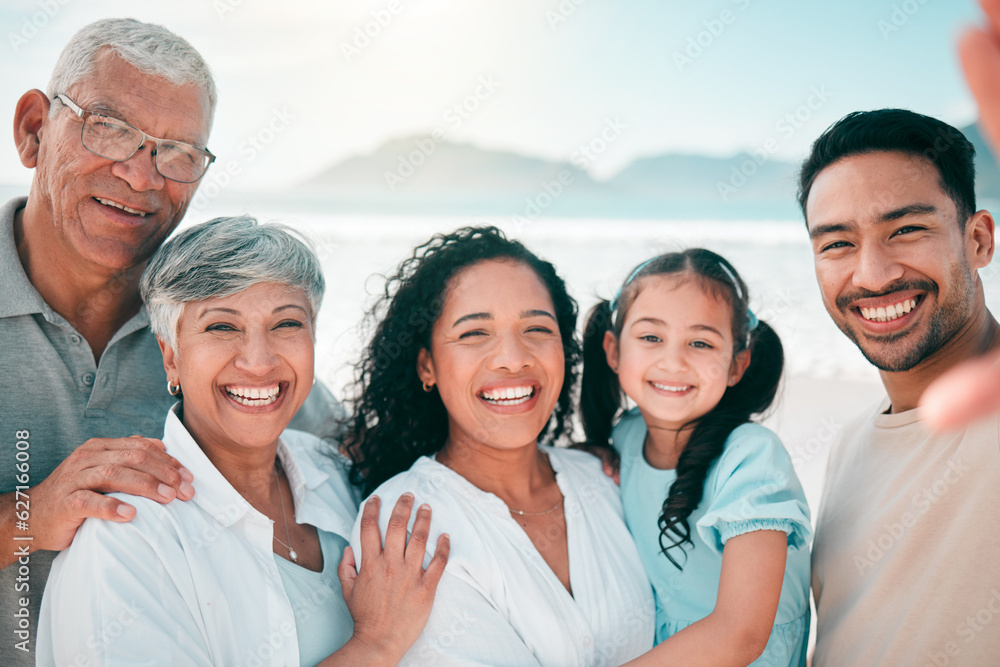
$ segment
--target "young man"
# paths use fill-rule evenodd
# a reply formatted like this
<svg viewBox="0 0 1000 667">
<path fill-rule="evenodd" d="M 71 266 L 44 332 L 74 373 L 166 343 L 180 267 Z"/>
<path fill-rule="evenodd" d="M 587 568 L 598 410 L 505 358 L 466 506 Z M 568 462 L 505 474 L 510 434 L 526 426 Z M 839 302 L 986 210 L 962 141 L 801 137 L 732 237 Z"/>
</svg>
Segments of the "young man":
<svg viewBox="0 0 1000 667">
<path fill-rule="evenodd" d="M 983 622 L 1000 608 L 1000 514 L 1000 421 L 997 417 L 948 435 L 931 434 L 915 407 L 925 388 L 949 368 L 1000 346 L 1000 326 L 987 309 L 978 270 L 990 263 L 994 250 L 994 221 L 988 211 L 975 211 L 973 147 L 955 128 L 928 117 L 899 109 L 850 114 L 826 131 L 815 143 L 800 175 L 800 200 L 812 243 L 817 278 L 826 308 L 834 321 L 879 370 L 888 398 L 849 427 L 831 454 L 813 552 L 813 587 L 818 609 L 817 642 L 813 665 L 990 665 L 1000 653 L 1000 635 Z"/>
</svg>

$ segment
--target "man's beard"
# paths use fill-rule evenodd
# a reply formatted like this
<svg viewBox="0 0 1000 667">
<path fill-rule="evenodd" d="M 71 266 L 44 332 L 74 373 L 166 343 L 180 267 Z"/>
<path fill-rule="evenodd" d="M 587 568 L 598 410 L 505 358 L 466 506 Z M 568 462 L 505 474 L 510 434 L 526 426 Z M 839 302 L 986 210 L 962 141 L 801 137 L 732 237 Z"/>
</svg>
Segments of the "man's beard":
<svg viewBox="0 0 1000 667">
<path fill-rule="evenodd" d="M 931 315 L 928 330 L 919 337 L 912 331 L 903 331 L 884 335 L 856 334 L 848 324 L 850 315 L 849 304 L 858 299 L 876 297 L 905 290 L 920 290 L 930 295 L 939 296 L 939 286 L 934 281 L 926 280 L 900 282 L 878 293 L 861 290 L 837 298 L 837 304 L 842 318 L 835 322 L 841 330 L 859 349 L 868 361 L 882 371 L 891 372 L 909 371 L 934 354 L 954 336 L 968 320 L 974 299 L 974 287 L 966 267 L 955 267 L 952 273 L 951 280 L 953 286 L 964 289 L 945 304 L 937 303 L 937 309 Z"/>
</svg>

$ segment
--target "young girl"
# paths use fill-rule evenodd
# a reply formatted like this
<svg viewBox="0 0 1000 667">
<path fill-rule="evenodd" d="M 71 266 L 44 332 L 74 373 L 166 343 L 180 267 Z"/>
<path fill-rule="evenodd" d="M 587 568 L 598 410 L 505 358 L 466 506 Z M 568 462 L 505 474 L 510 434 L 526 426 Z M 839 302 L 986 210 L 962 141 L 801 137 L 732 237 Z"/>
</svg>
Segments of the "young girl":
<svg viewBox="0 0 1000 667">
<path fill-rule="evenodd" d="M 775 434 L 749 419 L 767 409 L 774 400 L 783 365 L 783 350 L 777 334 L 749 310 L 747 288 L 730 263 L 710 250 L 693 249 L 654 257 L 634 270 L 613 301 L 599 303 L 590 314 L 585 332 L 582 418 L 589 443 L 612 445 L 620 456 L 620 478 L 625 517 L 655 591 L 657 647 L 630 664 L 755 665 L 805 666 L 809 622 L 809 558 L 810 520 L 805 496 L 786 451 Z M 623 393 L 637 404 L 611 425 L 623 404 Z"/>
</svg>

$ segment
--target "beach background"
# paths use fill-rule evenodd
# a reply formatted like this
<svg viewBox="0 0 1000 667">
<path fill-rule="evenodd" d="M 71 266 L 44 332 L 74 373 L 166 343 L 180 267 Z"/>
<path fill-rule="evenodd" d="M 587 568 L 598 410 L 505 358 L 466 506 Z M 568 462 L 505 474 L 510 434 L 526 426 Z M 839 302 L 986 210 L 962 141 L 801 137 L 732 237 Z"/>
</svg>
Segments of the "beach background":
<svg viewBox="0 0 1000 667">
<path fill-rule="evenodd" d="M 795 198 L 795 171 L 816 135 L 845 114 L 858 109 L 905 107 L 940 118 L 966 131 L 978 147 L 980 207 L 1000 209 L 1000 170 L 975 128 L 976 111 L 954 54 L 957 31 L 979 19 L 973 0 L 848 0 L 837 4 L 716 0 L 704 2 L 567 0 L 361 0 L 339 3 L 293 2 L 281 7 L 259 0 L 180 0 L 170 3 L 57 0 L 0 1 L 0 109 L 9 128 L 17 98 L 29 88 L 44 88 L 59 51 L 77 28 L 104 16 L 131 16 L 163 24 L 190 40 L 212 66 L 221 96 L 209 148 L 218 156 L 191 203 L 184 226 L 216 216 L 244 213 L 293 225 L 315 239 L 329 285 L 319 320 L 316 374 L 343 397 L 363 340 L 358 325 L 389 272 L 432 234 L 471 224 L 496 224 L 556 265 L 584 313 L 600 298 L 610 298 L 634 265 L 656 254 L 692 246 L 708 247 L 731 260 L 750 287 L 752 306 L 782 337 L 788 360 L 780 402 L 764 423 L 778 432 L 792 456 L 815 518 L 829 446 L 847 423 L 884 396 L 877 373 L 834 326 L 822 306 L 812 267 L 812 251 Z M 9 143 L 0 154 L 0 199 L 26 194 L 31 179 Z M 994 265 L 982 272 L 990 310 L 1000 310 L 1000 281 Z"/>
</svg>

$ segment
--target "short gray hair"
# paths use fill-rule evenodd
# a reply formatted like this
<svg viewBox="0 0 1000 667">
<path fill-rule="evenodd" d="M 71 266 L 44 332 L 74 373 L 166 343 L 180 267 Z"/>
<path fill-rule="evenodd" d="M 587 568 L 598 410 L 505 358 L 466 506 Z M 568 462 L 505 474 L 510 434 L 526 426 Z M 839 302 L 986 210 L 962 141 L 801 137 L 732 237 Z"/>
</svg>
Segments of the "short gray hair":
<svg viewBox="0 0 1000 667">
<path fill-rule="evenodd" d="M 311 307 L 312 324 L 315 322 L 325 289 L 320 263 L 308 240 L 290 227 L 276 223 L 259 224 L 252 216 L 216 218 L 183 230 L 164 243 L 151 259 L 141 279 L 140 292 L 147 308 L 153 333 L 176 350 L 177 326 L 185 304 L 206 299 L 231 296 L 257 284 L 272 282 L 303 289 Z"/>
<path fill-rule="evenodd" d="M 56 94 L 68 92 L 70 86 L 92 74 L 96 60 L 104 48 L 109 48 L 119 57 L 144 74 L 163 78 L 175 85 L 195 84 L 205 90 L 209 99 L 209 121 L 213 117 L 217 99 L 217 92 L 210 69 L 199 53 L 185 40 L 161 25 L 146 23 L 130 18 L 112 18 L 97 21 L 83 27 L 71 38 L 58 59 L 48 86 L 48 95 L 51 100 Z"/>
</svg>

